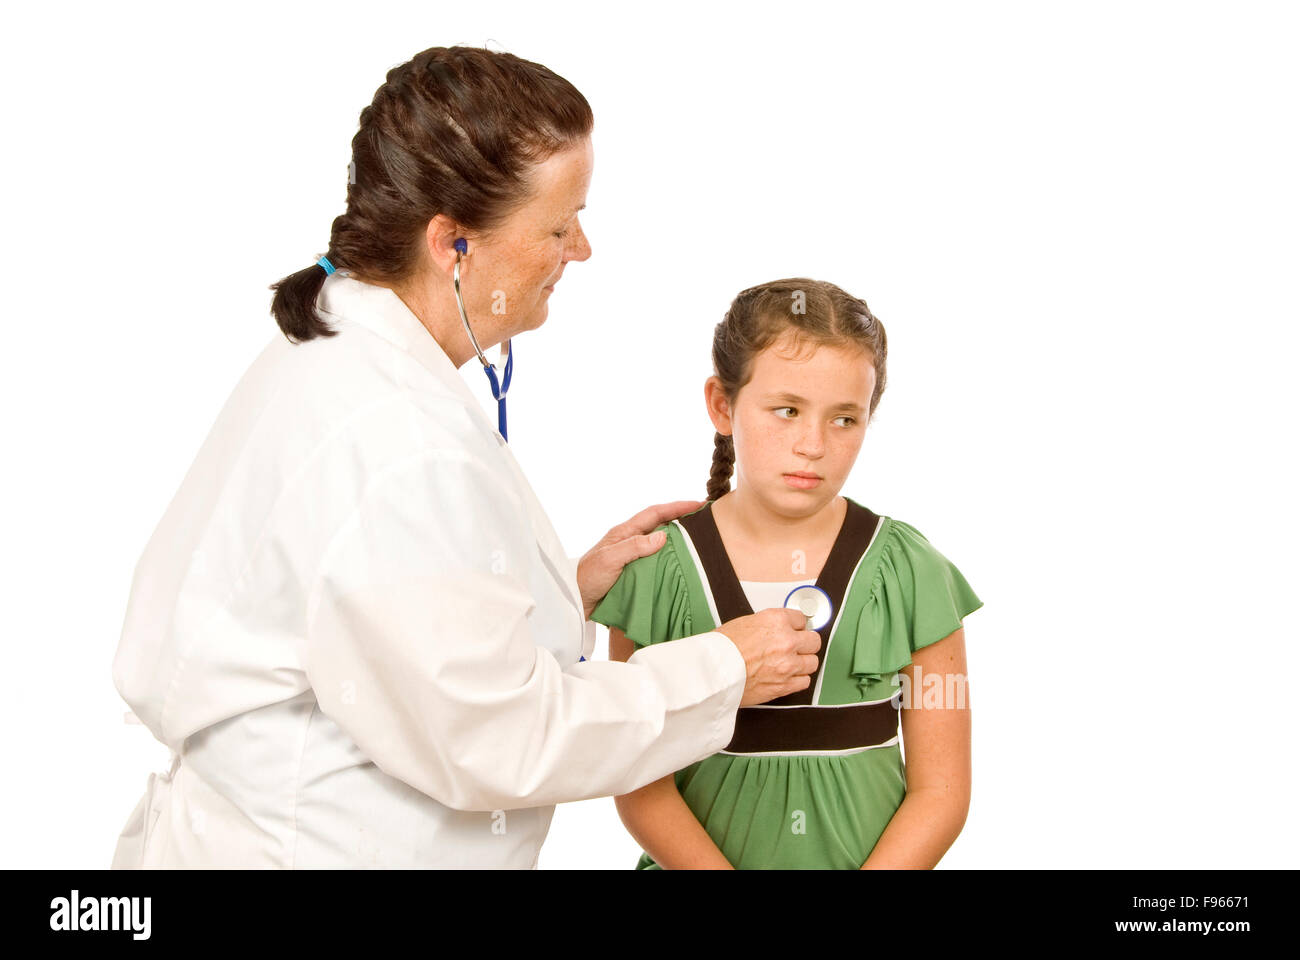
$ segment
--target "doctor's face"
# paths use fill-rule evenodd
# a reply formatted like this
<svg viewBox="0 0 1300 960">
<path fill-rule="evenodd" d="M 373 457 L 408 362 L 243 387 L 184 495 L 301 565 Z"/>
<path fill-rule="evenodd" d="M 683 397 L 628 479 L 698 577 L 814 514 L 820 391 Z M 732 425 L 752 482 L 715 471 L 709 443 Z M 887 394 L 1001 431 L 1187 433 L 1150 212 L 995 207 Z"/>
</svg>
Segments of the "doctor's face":
<svg viewBox="0 0 1300 960">
<path fill-rule="evenodd" d="M 489 236 L 470 240 L 470 255 L 462 269 L 466 306 L 477 335 L 483 340 L 480 325 L 492 333 L 491 342 L 498 343 L 515 334 L 538 327 L 547 319 L 549 299 L 569 262 L 587 260 L 592 251 L 579 222 L 578 212 L 584 208 L 593 166 L 593 153 L 590 137 L 580 143 L 556 153 L 532 168 L 530 198 Z"/>
</svg>

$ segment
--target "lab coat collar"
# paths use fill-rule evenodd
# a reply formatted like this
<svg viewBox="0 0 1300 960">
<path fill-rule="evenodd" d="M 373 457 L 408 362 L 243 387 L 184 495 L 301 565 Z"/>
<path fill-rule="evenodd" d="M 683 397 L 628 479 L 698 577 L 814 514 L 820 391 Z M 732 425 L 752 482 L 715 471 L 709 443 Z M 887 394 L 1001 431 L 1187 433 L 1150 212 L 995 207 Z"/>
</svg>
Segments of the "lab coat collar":
<svg viewBox="0 0 1300 960">
<path fill-rule="evenodd" d="M 316 308 L 323 314 L 356 323 L 401 349 L 429 370 L 463 403 L 469 408 L 477 421 L 491 432 L 496 429 L 448 356 L 424 325 L 394 291 L 386 287 L 366 283 L 339 272 L 326 277 Z"/>
</svg>

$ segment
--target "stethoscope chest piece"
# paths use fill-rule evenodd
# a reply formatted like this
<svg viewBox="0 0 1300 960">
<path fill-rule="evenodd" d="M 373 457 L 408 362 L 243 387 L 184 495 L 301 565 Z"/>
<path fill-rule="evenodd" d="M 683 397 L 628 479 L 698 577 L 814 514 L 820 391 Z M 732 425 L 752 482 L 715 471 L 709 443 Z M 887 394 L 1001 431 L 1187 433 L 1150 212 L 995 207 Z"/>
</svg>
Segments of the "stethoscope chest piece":
<svg viewBox="0 0 1300 960">
<path fill-rule="evenodd" d="M 832 614 L 832 603 L 828 594 L 815 584 L 806 584 L 795 588 L 788 595 L 784 604 L 785 608 L 798 609 L 808 618 L 807 629 L 820 630 L 831 622 Z"/>
</svg>

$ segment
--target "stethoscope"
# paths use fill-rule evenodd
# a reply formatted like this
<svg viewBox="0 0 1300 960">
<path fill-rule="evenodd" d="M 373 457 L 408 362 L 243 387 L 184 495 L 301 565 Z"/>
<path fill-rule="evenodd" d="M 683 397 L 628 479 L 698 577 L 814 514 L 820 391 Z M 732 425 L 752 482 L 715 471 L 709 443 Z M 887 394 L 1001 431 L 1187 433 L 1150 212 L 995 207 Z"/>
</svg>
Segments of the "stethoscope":
<svg viewBox="0 0 1300 960">
<path fill-rule="evenodd" d="M 460 290 L 460 267 L 462 255 L 467 253 L 467 241 L 463 238 L 459 238 L 454 241 L 457 257 L 453 272 L 453 284 L 459 312 L 466 331 L 481 362 L 491 387 L 492 393 L 498 404 L 498 427 L 503 439 L 508 441 L 507 430 L 506 397 L 512 378 L 513 354 L 509 338 L 500 344 L 501 353 L 505 358 L 504 372 L 499 383 L 494 366 L 487 361 L 470 326 Z"/>
<path fill-rule="evenodd" d="M 784 603 L 784 607 L 800 610 L 807 619 L 806 627 L 810 630 L 820 630 L 830 622 L 832 615 L 832 603 L 828 594 L 815 584 L 805 584 L 791 590 Z"/>
</svg>

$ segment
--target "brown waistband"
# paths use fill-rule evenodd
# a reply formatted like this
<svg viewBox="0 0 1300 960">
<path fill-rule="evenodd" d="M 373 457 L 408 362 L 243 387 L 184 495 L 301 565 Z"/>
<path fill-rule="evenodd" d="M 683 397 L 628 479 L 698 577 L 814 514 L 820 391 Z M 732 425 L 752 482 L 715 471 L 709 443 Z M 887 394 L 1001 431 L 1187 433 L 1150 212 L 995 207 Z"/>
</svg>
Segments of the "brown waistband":
<svg viewBox="0 0 1300 960">
<path fill-rule="evenodd" d="M 897 736 L 900 693 L 886 701 L 838 706 L 743 707 L 738 711 L 733 739 L 722 752 L 734 754 L 798 753 L 813 751 L 842 751 L 883 745 Z"/>
</svg>

